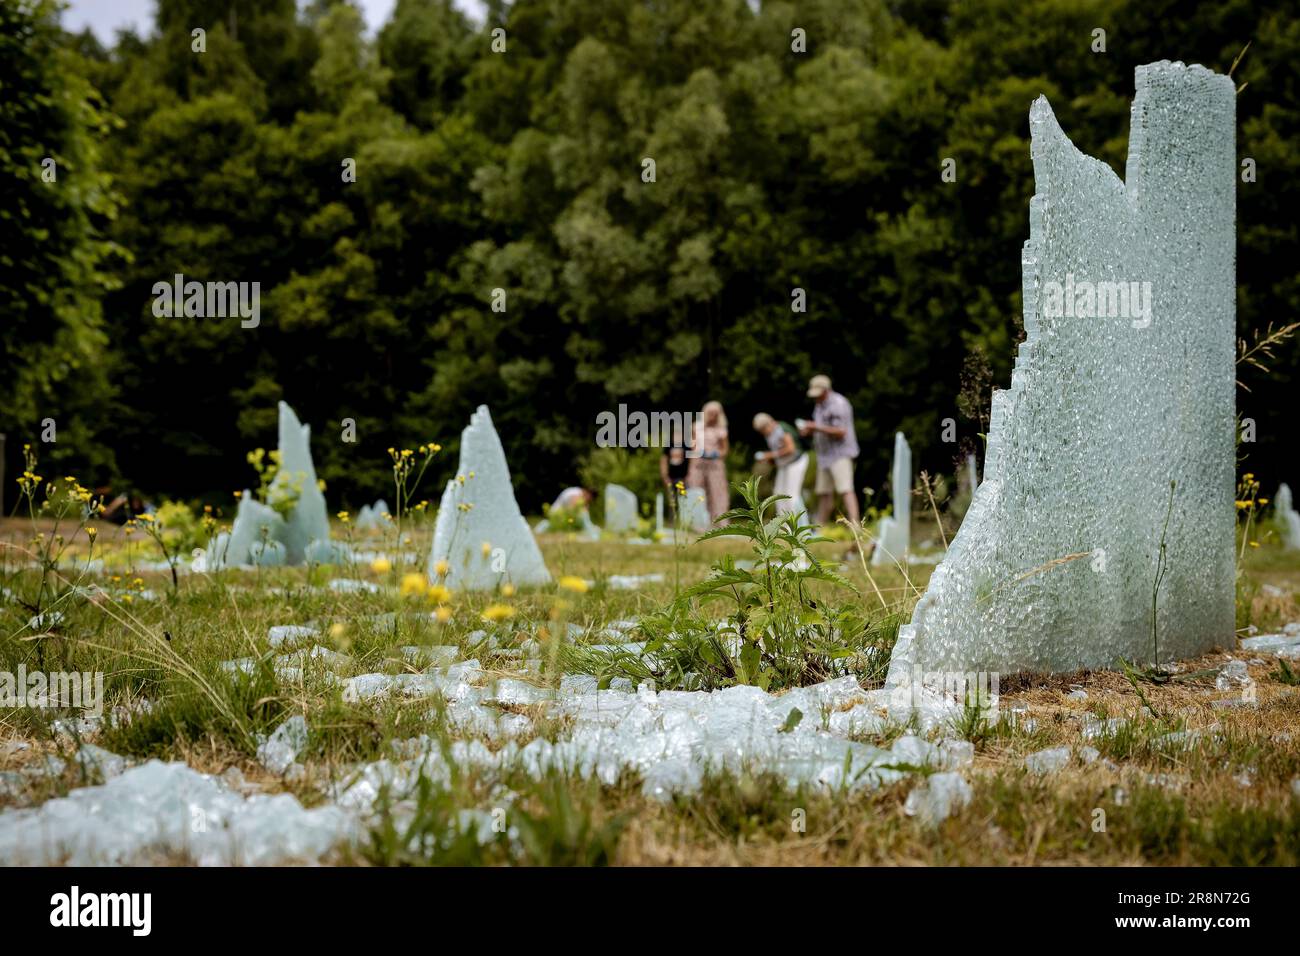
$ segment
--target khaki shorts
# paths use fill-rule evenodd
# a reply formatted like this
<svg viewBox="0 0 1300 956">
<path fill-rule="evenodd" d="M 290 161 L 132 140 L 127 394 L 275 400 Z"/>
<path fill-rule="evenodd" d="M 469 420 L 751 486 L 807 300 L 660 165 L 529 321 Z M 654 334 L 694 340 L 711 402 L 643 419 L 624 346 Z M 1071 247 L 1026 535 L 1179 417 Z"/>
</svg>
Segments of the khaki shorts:
<svg viewBox="0 0 1300 956">
<path fill-rule="evenodd" d="M 845 457 L 837 460 L 828 467 L 819 467 L 816 474 L 815 493 L 819 495 L 830 494 L 833 489 L 836 493 L 843 494 L 853 491 L 853 477 L 854 459 Z"/>
</svg>

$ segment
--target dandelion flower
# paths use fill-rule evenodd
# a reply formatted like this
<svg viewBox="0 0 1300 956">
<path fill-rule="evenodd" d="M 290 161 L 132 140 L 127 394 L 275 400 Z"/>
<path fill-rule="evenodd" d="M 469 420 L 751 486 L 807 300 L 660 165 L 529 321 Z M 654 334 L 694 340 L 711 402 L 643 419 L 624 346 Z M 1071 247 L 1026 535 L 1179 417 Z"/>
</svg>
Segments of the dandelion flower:
<svg viewBox="0 0 1300 956">
<path fill-rule="evenodd" d="M 451 599 L 451 591 L 444 585 L 436 584 L 428 587 L 427 593 L 430 600 L 436 604 L 445 604 Z"/>
<path fill-rule="evenodd" d="M 487 541 L 483 541 L 481 547 L 482 556 L 486 559 L 491 555 L 492 549 L 491 543 Z"/>
<path fill-rule="evenodd" d="M 377 574 L 387 574 L 391 569 L 391 563 L 387 558 L 380 557 L 373 560 L 371 564 L 371 570 Z"/>
<path fill-rule="evenodd" d="M 482 618 L 486 621 L 495 623 L 508 619 L 514 616 L 516 612 L 514 608 L 508 605 L 500 604 L 493 604 L 486 607 L 482 613 Z"/>
<path fill-rule="evenodd" d="M 562 589 L 578 593 L 586 593 L 588 590 L 588 584 L 583 578 L 576 576 L 571 575 L 561 577 L 558 582 L 558 586 Z"/>
<path fill-rule="evenodd" d="M 440 605 L 434 612 L 436 619 L 441 623 L 447 623 L 452 618 L 452 612 L 450 608 L 445 605 Z"/>
<path fill-rule="evenodd" d="M 441 578 L 445 578 L 449 572 L 450 568 L 449 562 L 443 559 L 436 562 L 434 566 L 434 570 L 437 577 Z"/>
<path fill-rule="evenodd" d="M 509 583 L 504 583 L 501 588 L 501 592 L 504 597 L 512 597 L 516 593 L 516 589 L 514 585 Z"/>
<path fill-rule="evenodd" d="M 416 572 L 404 574 L 400 582 L 400 593 L 403 595 L 419 595 L 424 593 L 427 588 L 427 582 L 423 574 Z"/>
</svg>

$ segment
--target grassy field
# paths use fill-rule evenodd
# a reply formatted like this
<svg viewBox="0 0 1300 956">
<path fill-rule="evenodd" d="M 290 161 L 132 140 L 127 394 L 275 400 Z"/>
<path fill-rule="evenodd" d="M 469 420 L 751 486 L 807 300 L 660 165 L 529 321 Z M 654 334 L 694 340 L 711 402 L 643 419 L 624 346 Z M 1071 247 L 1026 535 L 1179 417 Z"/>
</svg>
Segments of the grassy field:
<svg viewBox="0 0 1300 956">
<path fill-rule="evenodd" d="M 447 787 L 428 786 L 398 815 L 381 809 L 361 843 L 333 855 L 333 863 L 405 864 L 1128 864 L 1300 864 L 1300 687 L 1277 658 L 1226 647 L 1180 667 L 1181 680 L 1138 688 L 1118 672 L 1095 672 L 1045 678 L 1004 675 L 998 722 L 970 719 L 941 732 L 974 743 L 975 761 L 962 771 L 974 792 L 969 806 L 933 827 L 904 812 L 905 799 L 925 773 L 865 793 L 791 787 L 769 775 L 709 775 L 696 795 L 661 801 L 644 796 L 634 774 L 611 785 L 563 776 L 458 774 Z M 594 641 L 605 624 L 657 611 L 724 554 L 748 554 L 727 540 L 680 547 L 546 536 L 541 544 L 552 574 L 591 581 L 591 587 L 449 597 L 440 621 L 427 595 L 400 593 L 403 573 L 422 568 L 429 544 L 427 523 L 389 552 L 412 551 L 414 564 L 182 574 L 174 594 L 169 572 L 140 568 L 160 556 L 149 541 L 123 539 L 121 528 L 100 525 L 95 554 L 107 557 L 102 573 L 66 582 L 96 583 L 120 596 L 62 591 L 59 621 L 42 629 L 26 628 L 38 570 L 27 567 L 32 525 L 11 519 L 0 524 L 7 596 L 0 608 L 0 669 L 103 671 L 109 708 L 152 705 L 132 719 L 88 732 L 86 739 L 124 757 L 183 761 L 208 774 L 239 772 L 249 791 L 290 793 L 311 807 L 355 765 L 391 755 L 393 744 L 422 734 L 449 740 L 434 700 L 393 697 L 348 703 L 324 669 L 305 665 L 296 681 L 277 676 L 266 634 L 271 626 L 313 622 L 322 633 L 313 641 L 346 656 L 336 675 L 418 672 L 403 646 L 456 645 L 459 657 L 480 659 L 484 672 L 545 685 L 556 682 L 570 646 Z M 71 760 L 60 774 L 14 774 L 52 754 L 70 758 L 78 742 L 47 710 L 0 709 L 0 771 L 25 784 L 0 789 L 0 810 L 34 804 L 95 781 Z M 1269 633 L 1300 617 L 1300 564 L 1267 540 L 1242 558 L 1237 624 Z M 819 558 L 843 567 L 873 621 L 904 619 L 929 577 L 927 564 L 869 575 L 866 565 L 839 542 L 816 545 Z M 311 732 L 300 773 L 273 775 L 256 759 L 257 741 L 295 713 L 304 715 Z M 461 811 L 492 809 L 507 788 L 515 840 L 475 840 L 456 829 Z M 1242 704 L 1242 690 L 1217 691 L 1214 673 L 1231 659 L 1246 661 L 1255 699 Z M 1051 773 L 1030 773 L 1023 758 L 1058 745 L 1073 748 L 1065 766 Z M 377 593 L 338 593 L 323 586 L 339 576 L 381 584 Z M 663 574 L 663 580 L 623 591 L 609 587 L 610 575 Z M 540 638 L 542 671 L 519 671 L 520 646 Z M 540 735 L 563 734 L 563 723 L 521 704 Z M 862 740 L 884 746 L 905 730 L 893 727 Z M 220 662 L 251 657 L 248 674 L 227 672 Z M 920 521 L 912 540 L 938 539 L 935 526 Z M 1123 721 L 1085 740 L 1084 730 L 1112 717 Z M 494 604 L 500 621 L 486 624 L 481 614 Z M 881 628 L 881 651 L 887 652 L 892 629 Z"/>
</svg>

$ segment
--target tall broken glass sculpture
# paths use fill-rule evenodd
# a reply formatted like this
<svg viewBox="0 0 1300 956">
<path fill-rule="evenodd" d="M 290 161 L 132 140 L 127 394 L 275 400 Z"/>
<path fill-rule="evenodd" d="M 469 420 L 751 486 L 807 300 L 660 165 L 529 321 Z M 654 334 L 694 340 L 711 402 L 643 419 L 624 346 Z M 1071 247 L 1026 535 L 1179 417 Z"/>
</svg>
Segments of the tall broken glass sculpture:
<svg viewBox="0 0 1300 956">
<path fill-rule="evenodd" d="M 1282 483 L 1277 492 L 1274 505 L 1277 523 L 1282 540 L 1283 547 L 1288 550 L 1300 550 L 1300 515 L 1294 510 L 1292 493 L 1287 483 Z"/>
<path fill-rule="evenodd" d="M 1137 68 L 1125 181 L 1072 145 L 1041 96 L 1029 110 L 1036 193 L 1030 202 L 1030 236 L 1022 253 L 1024 331 L 1009 389 L 994 393 L 984 475 L 965 520 L 896 645 L 887 682 L 893 690 L 916 689 L 916 675 L 941 671 L 1042 672 L 1114 667 L 1118 658 L 1148 662 L 1196 655 L 1234 639 L 1234 365 L 1235 91 L 1231 80 L 1198 66 L 1162 62 Z M 1164 543 L 1164 577 L 1155 586 Z"/>
<path fill-rule="evenodd" d="M 876 548 L 872 553 L 871 563 L 876 566 L 906 562 L 910 543 L 910 500 L 912 485 L 911 450 L 902 432 L 896 432 L 893 465 L 891 476 L 892 514 L 881 520 Z"/>
<path fill-rule="evenodd" d="M 209 546 L 207 560 L 209 568 L 255 564 L 303 564 L 310 552 L 312 560 L 327 564 L 342 557 L 342 546 L 330 542 L 330 532 L 324 496 L 320 488 L 310 450 L 310 427 L 302 424 L 289 406 L 282 400 L 279 404 L 278 437 L 279 463 L 265 502 L 256 501 L 248 488 L 243 492 L 231 531 L 217 536 Z"/>
<path fill-rule="evenodd" d="M 462 433 L 457 476 L 448 481 L 438 510 L 428 571 L 431 580 L 440 580 L 455 589 L 486 590 L 507 582 L 517 585 L 543 585 L 551 580 L 539 548 L 517 504 L 503 448 L 487 407 L 481 404 Z M 448 568 L 445 576 L 439 574 L 439 565 L 446 560 Z"/>
<path fill-rule="evenodd" d="M 624 533 L 635 530 L 638 522 L 638 503 L 635 494 L 623 486 L 611 483 L 605 488 L 605 530 L 616 533 Z"/>
</svg>

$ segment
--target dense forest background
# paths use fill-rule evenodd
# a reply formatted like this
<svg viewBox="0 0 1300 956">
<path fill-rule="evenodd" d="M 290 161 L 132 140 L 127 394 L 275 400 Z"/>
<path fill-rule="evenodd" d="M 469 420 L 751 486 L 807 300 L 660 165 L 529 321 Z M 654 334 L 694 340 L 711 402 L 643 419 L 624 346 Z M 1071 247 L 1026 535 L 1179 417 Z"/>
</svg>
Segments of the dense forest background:
<svg viewBox="0 0 1300 956">
<path fill-rule="evenodd" d="M 1134 66 L 1168 57 L 1227 72 L 1239 54 L 1238 154 L 1257 163 L 1257 182 L 1239 184 L 1238 315 L 1242 335 L 1297 319 L 1300 29 L 1293 5 L 1157 0 L 818 0 L 749 4 L 741 0 L 524 0 L 489 3 L 486 24 L 472 24 L 446 0 L 401 0 L 372 40 L 356 7 L 334 0 L 159 0 L 152 35 L 120 34 L 112 47 L 62 30 L 49 0 L 0 0 L 0 431 L 7 432 L 10 476 L 23 441 L 39 442 L 42 419 L 56 419 L 57 443 L 39 447 L 47 467 L 160 495 L 224 500 L 253 479 L 243 452 L 275 441 L 275 400 L 286 399 L 313 428 L 314 453 L 333 505 L 353 505 L 388 491 L 387 447 L 436 440 L 447 446 L 444 475 L 470 410 L 487 402 L 506 445 L 522 504 L 532 511 L 577 476 L 594 451 L 595 414 L 603 409 L 692 410 L 713 397 L 727 405 L 734 441 L 756 445 L 748 420 L 759 409 L 787 418 L 807 413 L 806 378 L 824 370 L 854 404 L 862 449 L 859 485 L 884 482 L 895 428 L 907 432 L 919 467 L 948 472 L 965 448 L 979 448 L 992 387 L 1007 385 L 1020 329 L 1020 261 L 1033 185 L 1026 113 L 1043 93 L 1076 145 L 1124 173 Z M 1295 395 L 1300 348 L 1280 348 L 1272 376 L 1245 371 L 1239 410 L 1258 424 L 1246 465 L 1266 482 L 1300 481 Z M 195 280 L 261 282 L 261 326 L 245 330 L 236 319 L 154 318 L 152 286 L 178 273 Z M 956 419 L 960 444 L 942 441 L 942 419 Z M 356 420 L 358 442 L 340 441 L 342 419 Z M 491 311 L 491 289 L 506 289 L 506 312 Z M 794 287 L 806 290 L 807 312 L 791 312 Z M 206 52 L 192 53 L 192 29 L 206 30 Z M 43 158 L 56 160 L 57 183 L 42 181 Z M 656 160 L 656 183 L 641 181 L 644 157 Z M 943 158 L 955 159 L 956 183 L 941 181 Z M 793 29 L 806 32 L 806 53 L 791 51 Z M 343 182 L 343 159 L 356 160 L 356 182 Z M 1106 30 L 1106 52 L 1093 52 L 1094 29 Z M 505 31 L 506 52 L 492 51 L 495 28 Z"/>
</svg>

